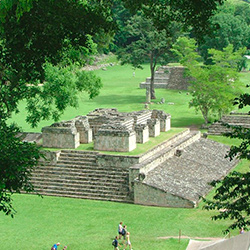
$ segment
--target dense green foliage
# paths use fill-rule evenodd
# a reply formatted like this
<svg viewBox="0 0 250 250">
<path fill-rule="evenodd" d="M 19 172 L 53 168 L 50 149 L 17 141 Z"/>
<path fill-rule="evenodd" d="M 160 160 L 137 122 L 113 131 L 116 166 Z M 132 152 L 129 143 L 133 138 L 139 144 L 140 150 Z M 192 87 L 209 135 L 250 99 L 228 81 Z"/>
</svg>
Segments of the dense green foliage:
<svg viewBox="0 0 250 250">
<path fill-rule="evenodd" d="M 249 20 L 250 12 L 250 5 L 246 3 L 242 2 L 235 2 L 229 1 L 219 8 L 218 12 L 212 17 L 211 16 L 211 21 L 215 28 L 209 35 L 205 35 L 202 43 L 200 43 L 199 49 L 208 64 L 212 62 L 208 59 L 209 55 L 207 49 L 213 48 L 218 50 L 222 50 L 230 44 L 232 44 L 235 50 L 244 47 L 250 47 L 250 18 Z"/>
<path fill-rule="evenodd" d="M 231 220 L 231 224 L 227 227 L 226 232 L 236 228 L 242 228 L 249 229 L 250 223 L 250 173 L 248 167 L 247 171 L 242 172 L 240 171 L 235 171 L 230 174 L 222 180 L 213 182 L 210 184 L 216 188 L 215 194 L 212 199 L 204 199 L 205 203 L 206 201 L 205 209 L 210 210 L 219 210 L 220 212 L 212 217 L 214 220 L 229 219 Z M 236 158 L 243 159 L 247 159 L 247 164 L 249 167 L 250 153 L 250 129 L 244 128 L 240 126 L 231 126 L 225 123 L 225 126 L 232 128 L 232 132 L 225 133 L 225 136 L 230 138 L 239 140 L 239 144 L 233 144 L 227 156 L 231 159 Z M 249 106 L 250 101 L 250 97 L 248 93 L 246 93 L 235 99 L 235 104 L 241 109 L 245 106 Z"/>
<path fill-rule="evenodd" d="M 0 162 L 1 166 L 0 179 L 0 210 L 8 214 L 13 214 L 13 208 L 11 204 L 11 196 L 14 191 L 18 192 L 22 189 L 26 191 L 32 191 L 32 186 L 29 182 L 29 178 L 32 168 L 37 164 L 40 154 L 37 146 L 23 142 L 17 137 L 18 130 L 15 126 L 9 125 L 6 120 L 19 111 L 19 103 L 25 99 L 27 106 L 27 120 L 32 126 L 36 126 L 40 120 L 52 118 L 56 121 L 68 106 L 77 107 L 77 92 L 86 91 L 91 99 L 99 94 L 101 86 L 100 80 L 91 73 L 87 73 L 81 70 L 80 66 L 89 61 L 90 55 L 96 52 L 97 47 L 92 38 L 100 34 L 112 32 L 114 26 L 110 9 L 110 1 L 102 2 L 98 1 L 64 0 L 53 1 L 49 0 L 31 1 L 13 0 L 15 1 L 1 1 L 0 6 L 0 112 L 0 132 L 4 133 L 1 142 L 1 149 Z"/>
<path fill-rule="evenodd" d="M 2 211 L 7 215 L 13 216 L 15 212 L 14 208 L 13 208 L 11 195 L 15 192 L 19 192 L 23 190 L 28 192 L 33 190 L 32 184 L 30 183 L 30 179 L 33 168 L 37 165 L 39 159 L 42 155 L 37 146 L 33 143 L 23 142 L 17 137 L 19 130 L 15 125 L 7 126 L 3 120 L 0 120 L 0 136 L 1 140 L 0 147 L 0 205 L 0 211 Z"/>
</svg>

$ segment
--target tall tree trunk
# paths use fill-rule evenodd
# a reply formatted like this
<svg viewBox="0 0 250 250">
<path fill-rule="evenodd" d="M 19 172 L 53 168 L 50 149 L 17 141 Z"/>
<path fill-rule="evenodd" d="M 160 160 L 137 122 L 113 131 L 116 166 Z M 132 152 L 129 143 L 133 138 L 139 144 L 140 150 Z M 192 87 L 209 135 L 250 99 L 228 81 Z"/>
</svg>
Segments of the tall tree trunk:
<svg viewBox="0 0 250 250">
<path fill-rule="evenodd" d="M 156 62 L 154 62 L 154 58 L 153 54 L 151 54 L 150 61 L 151 78 L 150 83 L 150 87 L 151 99 L 156 99 L 154 86 L 154 82 L 155 72 Z"/>
</svg>

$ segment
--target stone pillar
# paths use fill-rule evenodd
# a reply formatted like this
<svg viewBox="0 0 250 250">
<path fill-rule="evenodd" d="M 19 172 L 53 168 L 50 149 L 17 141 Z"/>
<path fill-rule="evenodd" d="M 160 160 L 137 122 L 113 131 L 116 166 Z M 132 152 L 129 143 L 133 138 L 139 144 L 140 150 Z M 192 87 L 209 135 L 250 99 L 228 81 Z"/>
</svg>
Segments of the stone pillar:
<svg viewBox="0 0 250 250">
<path fill-rule="evenodd" d="M 76 117 L 75 125 L 78 132 L 79 132 L 80 136 L 80 143 L 84 144 L 92 142 L 92 130 L 88 122 L 88 118 L 85 116 L 78 116 L 80 117 Z"/>
<path fill-rule="evenodd" d="M 142 144 L 148 141 L 149 139 L 149 129 L 147 125 L 145 124 L 138 124 L 135 126 L 136 138 L 136 143 L 140 143 Z"/>
<path fill-rule="evenodd" d="M 148 86 L 146 89 L 146 103 L 150 103 L 151 101 L 151 96 L 150 89 Z"/>
<path fill-rule="evenodd" d="M 149 129 L 149 137 L 155 137 L 159 135 L 160 135 L 160 121 L 157 119 L 151 118 L 153 119 L 148 119 L 147 122 Z"/>
<path fill-rule="evenodd" d="M 152 113 L 152 118 L 157 119 L 161 120 L 160 121 L 160 130 L 161 132 L 165 132 L 169 130 L 170 130 L 171 126 L 171 115 L 164 112 L 165 111 L 159 110 L 153 110 Z"/>
</svg>

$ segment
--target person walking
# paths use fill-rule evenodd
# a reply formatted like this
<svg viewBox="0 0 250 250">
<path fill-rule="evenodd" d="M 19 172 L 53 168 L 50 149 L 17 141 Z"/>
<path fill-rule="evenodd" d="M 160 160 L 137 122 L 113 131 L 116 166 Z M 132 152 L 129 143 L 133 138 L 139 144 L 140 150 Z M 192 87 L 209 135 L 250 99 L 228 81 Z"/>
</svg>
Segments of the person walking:
<svg viewBox="0 0 250 250">
<path fill-rule="evenodd" d="M 127 232 L 127 227 L 125 224 L 122 229 L 122 235 L 123 239 L 122 244 L 125 245 L 126 238 Z"/>
<path fill-rule="evenodd" d="M 118 226 L 118 230 L 119 238 L 120 240 L 122 236 L 123 225 L 122 227 L 123 222 L 120 222 Z"/>
<path fill-rule="evenodd" d="M 115 236 L 115 238 L 112 243 L 113 247 L 114 245 L 114 250 L 119 250 L 118 246 L 122 246 L 118 243 L 118 236 Z"/>
<path fill-rule="evenodd" d="M 129 244 L 129 249 L 132 250 L 133 250 L 132 247 L 132 245 L 130 239 L 130 232 L 127 232 L 126 237 L 126 242 L 125 246 L 123 250 L 125 250 Z"/>
</svg>

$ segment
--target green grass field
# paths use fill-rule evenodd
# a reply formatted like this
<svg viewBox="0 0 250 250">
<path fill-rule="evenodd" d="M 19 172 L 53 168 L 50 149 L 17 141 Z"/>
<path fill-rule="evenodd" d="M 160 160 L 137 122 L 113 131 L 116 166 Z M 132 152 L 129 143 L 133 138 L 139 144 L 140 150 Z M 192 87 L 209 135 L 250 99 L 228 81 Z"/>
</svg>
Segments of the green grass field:
<svg viewBox="0 0 250 250">
<path fill-rule="evenodd" d="M 183 239 L 179 242 L 178 237 L 179 229 L 183 235 L 191 237 L 224 237 L 222 231 L 229 225 L 230 221 L 212 221 L 211 216 L 214 212 L 209 212 L 202 209 L 202 202 L 198 208 L 192 209 L 147 207 L 138 205 L 65 198 L 49 197 L 40 198 L 34 195 L 23 195 L 14 195 L 14 206 L 18 212 L 13 218 L 0 214 L 0 250 L 15 249 L 26 250 L 34 248 L 41 250 L 51 249 L 52 243 L 61 242 L 60 250 L 63 245 L 68 245 L 69 250 L 104 250 L 113 249 L 111 243 L 113 238 L 117 233 L 118 222 L 122 221 L 127 225 L 131 235 L 131 240 L 134 250 L 185 250 L 189 239 Z M 78 115 L 84 115 L 96 108 L 116 108 L 120 111 L 142 110 L 144 106 L 145 96 L 145 90 L 139 89 L 139 85 L 149 74 L 149 69 L 137 70 L 134 78 L 132 68 L 128 66 L 114 66 L 105 71 L 100 70 L 96 72 L 103 80 L 104 86 L 99 97 L 89 101 L 85 95 L 79 96 L 80 104 L 78 109 L 68 108 L 61 120 L 71 119 Z M 172 115 L 172 127 L 183 127 L 195 124 L 199 126 L 203 123 L 202 116 L 193 110 L 188 108 L 189 95 L 185 91 L 165 90 L 156 90 L 157 99 L 149 108 L 161 109 Z M 14 116 L 12 120 L 19 124 L 26 131 L 40 131 L 43 126 L 50 125 L 53 121 L 46 121 L 41 123 L 38 128 L 32 129 L 25 122 L 25 103 L 20 103 L 21 112 Z M 237 169 L 244 171 L 248 169 L 248 162 L 239 163 Z M 210 137 L 231 145 L 230 139 L 218 137 Z M 250 80 L 250 73 L 243 73 L 242 77 L 245 83 Z M 156 104 L 161 98 L 165 98 L 166 104 Z M 174 236 L 169 239 L 157 239 L 165 236 Z M 175 105 L 167 105 L 171 101 Z M 231 234 L 238 234 L 237 230 Z"/>
<path fill-rule="evenodd" d="M 60 120 L 69 120 L 79 115 L 85 115 L 89 112 L 97 108 L 117 108 L 118 111 L 125 112 L 136 111 L 144 109 L 144 103 L 146 99 L 146 90 L 139 88 L 139 83 L 145 81 L 146 77 L 150 76 L 148 64 L 145 66 L 143 70 L 135 70 L 135 77 L 133 77 L 133 71 L 131 67 L 127 65 L 123 66 L 117 65 L 112 67 L 108 67 L 107 71 L 97 70 L 96 74 L 101 77 L 103 84 L 100 95 L 92 100 L 89 100 L 86 94 L 79 95 L 79 107 L 76 109 L 72 108 L 68 108 Z M 156 95 L 157 99 L 150 105 L 150 109 L 160 109 L 172 115 L 172 127 L 183 127 L 192 124 L 197 124 L 201 125 L 203 121 L 201 114 L 196 114 L 194 109 L 189 109 L 188 102 L 191 98 L 186 91 L 156 89 Z M 40 132 L 42 127 L 50 125 L 54 122 L 50 120 L 41 122 L 37 128 L 31 128 L 25 121 L 26 114 L 25 109 L 25 101 L 20 104 L 20 113 L 13 116 L 12 121 L 20 125 L 24 131 L 31 132 Z M 166 102 L 165 104 L 157 104 L 161 98 L 165 98 Z M 170 105 L 167 103 L 174 103 L 174 105 Z"/>
</svg>

